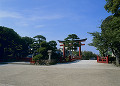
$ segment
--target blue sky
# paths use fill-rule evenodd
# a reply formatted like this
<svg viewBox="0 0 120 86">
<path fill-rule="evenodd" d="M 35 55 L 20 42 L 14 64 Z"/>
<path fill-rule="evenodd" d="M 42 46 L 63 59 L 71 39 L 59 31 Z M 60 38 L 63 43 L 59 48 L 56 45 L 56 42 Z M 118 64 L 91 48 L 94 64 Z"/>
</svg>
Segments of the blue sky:
<svg viewBox="0 0 120 86">
<path fill-rule="evenodd" d="M 53 40 L 58 41 L 56 40 L 63 40 L 70 34 L 77 34 L 81 39 L 85 38 L 89 39 L 85 42 L 86 45 L 81 47 L 84 52 L 84 50 L 91 51 L 98 54 L 98 52 L 94 47 L 88 46 L 87 44 L 92 42 L 92 36 L 87 33 L 87 32 L 91 32 L 100 31 L 100 28 L 97 28 L 100 26 L 101 22 L 101 20 L 105 19 L 106 17 L 110 15 L 110 14 L 105 11 L 104 6 L 106 2 L 104 1 L 106 0 L 0 0 L 0 26 L 5 26 L 14 29 L 21 37 L 26 36 L 33 37 L 37 35 L 42 35 L 46 37 L 47 39 L 47 41 Z M 59 47 L 59 43 L 57 42 L 58 44 L 58 49 Z"/>
</svg>

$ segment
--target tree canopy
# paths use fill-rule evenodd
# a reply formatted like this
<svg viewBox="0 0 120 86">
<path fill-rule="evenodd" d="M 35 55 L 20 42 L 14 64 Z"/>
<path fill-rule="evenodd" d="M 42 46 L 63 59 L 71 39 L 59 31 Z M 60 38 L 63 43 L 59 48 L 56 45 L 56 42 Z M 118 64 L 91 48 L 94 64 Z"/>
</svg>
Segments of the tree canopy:
<svg viewBox="0 0 120 86">
<path fill-rule="evenodd" d="M 105 56 L 105 52 L 106 53 L 108 49 L 107 48 L 106 49 L 107 45 L 105 45 L 105 43 L 103 39 L 103 37 L 102 37 L 100 32 L 95 32 L 91 33 L 88 34 L 91 34 L 93 37 L 92 43 L 90 43 L 87 45 L 93 46 L 97 48 L 98 51 L 99 49 L 99 53 L 103 56 Z"/>
<path fill-rule="evenodd" d="M 101 30 L 102 28 L 101 34 L 104 38 L 103 39 L 105 43 L 108 47 L 108 48 L 112 49 L 112 51 L 115 55 L 120 54 L 120 16 L 110 16 L 108 17 L 103 21 L 101 25 Z"/>
<path fill-rule="evenodd" d="M 57 46 L 56 48 L 57 44 L 56 41 L 52 41 L 54 40 L 47 42 L 45 37 L 41 35 L 38 35 L 34 37 L 34 42 L 31 46 L 31 48 L 33 48 L 34 53 L 33 51 L 34 55 L 33 60 L 36 61 L 38 60 L 40 62 L 42 60 L 47 60 L 48 58 L 48 50 L 52 50 L 52 57 L 50 58 L 55 59 L 59 58 L 56 56 L 58 56 L 56 53 Z"/>
<path fill-rule="evenodd" d="M 69 50 L 73 50 L 78 48 L 76 47 L 80 46 L 79 43 L 80 42 L 75 42 L 76 39 L 80 39 L 79 38 L 76 34 L 69 34 L 71 35 L 67 35 L 69 36 L 63 40 L 65 40 L 65 47 L 69 48 L 67 49 Z"/>
<path fill-rule="evenodd" d="M 52 52 L 55 52 L 57 48 L 57 46 L 56 48 L 57 44 L 56 41 L 52 41 L 54 40 L 48 42 L 49 48 L 49 50 L 52 50 Z"/>
<path fill-rule="evenodd" d="M 83 60 L 87 60 L 92 59 L 93 60 L 97 59 L 97 54 L 92 53 L 94 52 L 88 51 L 84 51 L 80 52 L 82 53 L 82 58 Z M 77 56 L 79 56 L 79 51 L 73 51 L 73 54 Z"/>
<path fill-rule="evenodd" d="M 72 57 L 73 55 L 73 51 L 77 50 L 77 47 L 81 46 L 78 41 L 75 40 L 80 39 L 76 34 L 69 34 L 67 38 L 64 39 L 65 43 L 64 41 L 65 46 L 67 49 L 69 53 L 69 56 L 71 51 L 72 53 Z"/>
<path fill-rule="evenodd" d="M 50 50 L 54 51 L 52 53 L 52 58 L 56 59 L 57 57 L 58 59 L 58 55 L 56 53 L 56 49 L 57 49 L 56 45 L 57 45 L 56 41 L 52 41 L 54 40 L 47 42 L 46 43 L 46 38 L 44 36 L 40 35 L 38 35 L 32 38 L 30 37 L 22 37 L 17 34 L 13 29 L 1 26 L 0 27 L 0 58 L 4 59 L 10 57 L 14 57 L 12 58 L 18 57 L 16 58 L 25 57 L 29 54 L 33 54 L 34 56 L 34 60 L 47 59 L 48 59 L 48 52 L 46 51 Z"/>
<path fill-rule="evenodd" d="M 18 52 L 19 54 L 21 49 L 22 51 L 22 47 L 21 42 L 22 42 L 21 38 L 13 29 L 1 26 L 0 27 L 0 57 L 15 56 L 15 58 L 18 54 Z"/>
<path fill-rule="evenodd" d="M 41 35 L 36 35 L 38 36 L 32 37 L 36 40 L 34 41 L 40 44 L 40 42 L 45 41 L 46 41 L 46 38 L 45 37 Z"/>
<path fill-rule="evenodd" d="M 120 15 L 120 0 L 106 0 L 106 5 L 103 7 L 105 8 L 107 12 L 111 12 L 112 14 L 116 14 Z"/>
</svg>

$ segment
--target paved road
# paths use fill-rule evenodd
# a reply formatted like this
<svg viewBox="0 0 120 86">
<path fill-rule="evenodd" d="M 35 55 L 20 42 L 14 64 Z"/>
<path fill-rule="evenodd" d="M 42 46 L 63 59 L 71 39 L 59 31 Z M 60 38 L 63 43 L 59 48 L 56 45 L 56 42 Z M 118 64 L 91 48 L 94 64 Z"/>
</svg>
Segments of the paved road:
<svg viewBox="0 0 120 86">
<path fill-rule="evenodd" d="M 76 61 L 72 63 L 56 64 L 58 65 L 48 66 L 42 66 L 30 65 L 12 64 L 8 64 L 0 65 L 0 86 L 120 86 L 120 68 L 110 64 L 104 64 L 98 63 L 95 61 L 88 61 L 83 60 L 81 61 Z"/>
</svg>

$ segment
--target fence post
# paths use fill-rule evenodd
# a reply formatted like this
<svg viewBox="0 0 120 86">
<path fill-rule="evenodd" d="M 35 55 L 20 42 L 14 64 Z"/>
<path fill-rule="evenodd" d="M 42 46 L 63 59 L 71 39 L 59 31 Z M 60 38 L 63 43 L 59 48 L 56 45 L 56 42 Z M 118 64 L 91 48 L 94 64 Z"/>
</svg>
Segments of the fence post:
<svg viewBox="0 0 120 86">
<path fill-rule="evenodd" d="M 108 63 L 108 55 L 106 58 L 106 63 Z"/>
<path fill-rule="evenodd" d="M 97 55 L 97 63 L 99 61 L 99 57 Z"/>
</svg>

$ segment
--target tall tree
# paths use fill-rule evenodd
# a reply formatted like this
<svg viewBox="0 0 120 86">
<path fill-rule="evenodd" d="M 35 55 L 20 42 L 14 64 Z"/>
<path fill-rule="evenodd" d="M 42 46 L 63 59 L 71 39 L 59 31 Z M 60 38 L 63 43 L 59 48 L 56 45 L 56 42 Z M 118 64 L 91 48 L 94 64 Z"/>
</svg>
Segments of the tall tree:
<svg viewBox="0 0 120 86">
<path fill-rule="evenodd" d="M 107 11 L 112 13 L 113 15 L 110 16 L 105 19 L 102 23 L 100 27 L 101 29 L 101 33 L 98 35 L 94 35 L 97 34 L 99 33 L 97 32 L 93 33 L 89 33 L 92 34 L 93 38 L 93 43 L 89 44 L 96 47 L 100 52 L 103 51 L 104 53 L 108 50 L 111 49 L 114 54 L 116 57 L 116 65 L 119 65 L 120 53 L 120 0 L 106 0 L 107 2 L 105 6 L 105 8 Z"/>
<path fill-rule="evenodd" d="M 116 64 L 119 65 L 120 51 L 120 16 L 117 16 L 113 15 L 115 16 L 110 16 L 105 19 L 102 23 L 101 26 L 101 31 L 102 29 L 101 34 L 104 38 L 103 38 L 105 43 L 108 47 L 109 48 L 111 49 L 113 53 L 116 57 Z"/>
<path fill-rule="evenodd" d="M 49 50 L 52 50 L 52 52 L 55 52 L 57 48 L 57 46 L 56 48 L 57 44 L 56 41 L 52 41 L 54 40 L 48 42 L 49 48 Z"/>
<path fill-rule="evenodd" d="M 111 49 L 113 53 L 116 57 L 116 64 L 119 65 L 120 51 L 120 16 L 117 16 L 113 15 L 115 16 L 110 16 L 108 17 L 102 22 L 101 27 L 101 33 L 98 32 L 90 33 L 93 37 L 93 43 L 91 43 L 88 45 L 94 46 L 98 49 L 103 56 L 104 56 L 106 52 L 110 49 Z"/>
<path fill-rule="evenodd" d="M 45 37 L 41 35 L 38 35 L 32 38 L 35 38 L 35 43 L 36 41 L 39 45 L 41 43 L 39 42 L 46 41 L 46 38 Z"/>
<path fill-rule="evenodd" d="M 90 51 L 82 51 L 82 59 L 87 60 L 92 59 L 96 59 L 97 57 L 97 55 Z"/>
<path fill-rule="evenodd" d="M 27 55 L 32 53 L 32 52 L 31 48 L 32 49 L 31 45 L 33 44 L 34 40 L 33 38 L 29 37 L 25 36 L 27 37 L 22 37 L 22 42 L 21 42 L 23 47 L 22 51 L 22 55 L 23 57 Z"/>
<path fill-rule="evenodd" d="M 48 50 L 52 50 L 52 59 L 57 59 L 58 57 L 57 58 L 58 55 L 56 53 L 56 49 L 57 49 L 56 45 L 57 45 L 56 41 L 51 41 L 47 42 L 45 41 L 41 41 L 39 45 L 39 42 L 37 42 L 34 44 L 33 45 L 38 47 L 35 48 L 35 52 L 33 53 L 35 53 L 33 59 L 34 61 L 39 60 L 39 62 L 42 60 L 47 60 L 48 58 Z"/>
<path fill-rule="evenodd" d="M 28 44 L 33 44 L 34 40 L 33 38 L 25 36 L 26 37 L 22 37 L 22 41 L 23 39 L 28 46 L 30 45 Z"/>
<path fill-rule="evenodd" d="M 106 53 L 108 49 L 107 50 L 107 45 L 105 43 L 103 39 L 105 37 L 102 37 L 100 32 L 95 32 L 91 33 L 88 34 L 91 34 L 93 37 L 92 43 L 87 44 L 90 46 L 93 46 L 97 48 L 98 51 L 99 49 L 99 53 L 103 56 L 105 56 L 105 52 Z"/>
<path fill-rule="evenodd" d="M 16 57 L 18 55 L 19 55 L 20 52 L 22 48 L 21 42 L 21 38 L 13 29 L 1 26 L 0 27 L 0 57 L 7 57 L 9 55 Z"/>
<path fill-rule="evenodd" d="M 34 40 L 33 44 L 30 45 L 31 48 L 33 48 L 34 54 L 38 51 L 36 50 L 41 47 L 41 43 L 47 40 L 46 39 L 45 37 L 41 35 L 38 35 L 34 37 L 33 36 Z"/>
<path fill-rule="evenodd" d="M 107 2 L 105 6 L 104 7 L 107 11 L 112 13 L 113 15 L 108 17 L 102 22 L 101 26 L 102 34 L 105 38 L 105 41 L 107 41 L 107 44 L 108 46 L 112 51 L 116 57 L 116 65 L 119 65 L 120 53 L 120 0 L 106 0 Z"/>
<path fill-rule="evenodd" d="M 80 46 L 79 43 L 80 42 L 75 42 L 76 39 L 80 39 L 79 38 L 76 34 L 69 34 L 71 35 L 67 35 L 69 36 L 63 40 L 65 40 L 65 48 L 66 46 L 68 50 L 71 51 L 72 51 L 72 55 L 73 54 L 73 50 L 74 50 L 78 49 L 76 48 Z"/>
</svg>

